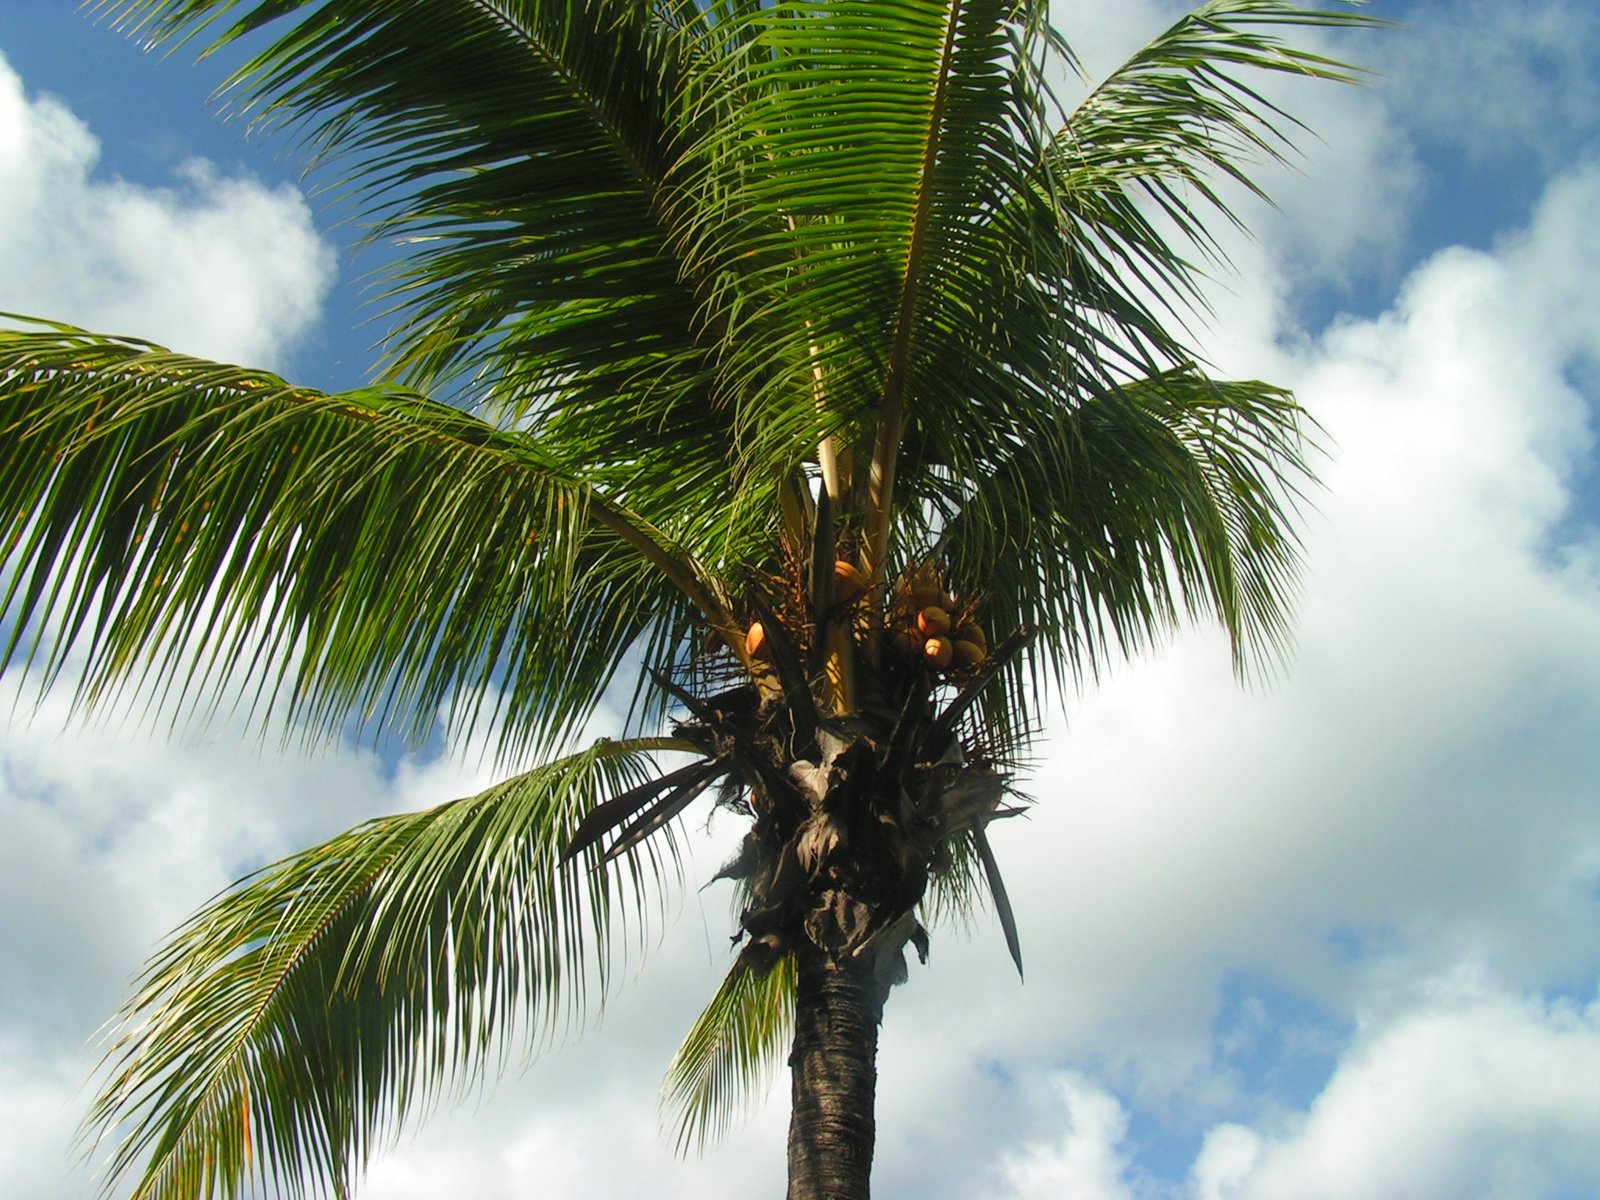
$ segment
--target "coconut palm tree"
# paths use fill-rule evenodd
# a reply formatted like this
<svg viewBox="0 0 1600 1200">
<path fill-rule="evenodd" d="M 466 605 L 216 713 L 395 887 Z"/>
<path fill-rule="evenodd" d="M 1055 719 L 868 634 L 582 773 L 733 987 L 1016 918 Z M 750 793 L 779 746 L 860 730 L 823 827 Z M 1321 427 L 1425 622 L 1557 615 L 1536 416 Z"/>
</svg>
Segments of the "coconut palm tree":
<svg viewBox="0 0 1600 1200">
<path fill-rule="evenodd" d="M 1281 647 L 1296 555 L 1293 500 L 1307 478 L 1300 409 L 1280 387 L 1211 377 L 1190 348 L 1185 319 L 1253 167 L 1283 155 L 1294 124 L 1248 81 L 1265 72 L 1348 80 L 1348 68 L 1279 40 L 1282 30 L 1368 23 L 1272 0 L 1210 0 L 1069 106 L 1058 98 L 1076 62 L 1041 4 L 1017 0 L 102 0 L 110 19 L 147 41 L 253 46 L 233 85 L 259 123 L 291 126 L 407 254 L 392 277 L 389 340 L 371 386 L 334 394 L 136 341 L 18 317 L 0 333 L 5 657 L 52 681 L 71 664 L 83 704 L 132 684 L 169 704 L 207 711 L 224 685 L 315 738 L 362 726 L 424 735 L 442 709 L 456 734 L 483 727 L 514 774 L 482 794 L 368 823 L 251 875 L 207 904 L 152 958 L 127 1003 L 88 1127 L 111 1140 L 107 1178 L 144 1198 L 348 1192 L 370 1153 L 425 1099 L 493 1063 L 507 1028 L 537 1044 L 605 994 L 619 951 L 674 873 L 674 820 L 704 795 L 748 822 L 730 879 L 740 950 L 668 1074 L 685 1141 L 710 1136 L 791 1040 L 790 1197 L 866 1197 L 872 1152 L 875 1045 L 886 999 L 940 916 L 988 897 L 1019 971 L 1022 952 L 986 827 L 1023 807 L 1010 782 L 1042 697 L 1199 615 L 1223 623 L 1242 669 Z M 632 694 L 628 734 L 576 748 L 601 696 Z"/>
</svg>

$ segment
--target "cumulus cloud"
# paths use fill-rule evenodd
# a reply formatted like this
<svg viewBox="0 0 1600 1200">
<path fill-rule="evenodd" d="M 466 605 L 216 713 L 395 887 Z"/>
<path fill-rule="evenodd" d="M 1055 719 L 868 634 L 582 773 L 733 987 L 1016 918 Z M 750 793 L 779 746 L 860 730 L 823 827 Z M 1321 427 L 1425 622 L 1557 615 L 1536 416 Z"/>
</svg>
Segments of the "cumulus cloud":
<svg viewBox="0 0 1600 1200">
<path fill-rule="evenodd" d="M 1140 1108 L 1191 1129 L 1272 1103 L 1259 1078 L 1235 1078 L 1215 1043 L 1224 980 L 1243 969 L 1277 982 L 1336 1024 L 1406 998 L 1413 983 L 1473 960 L 1504 985 L 1533 993 L 1593 977 L 1600 964 L 1600 806 L 1595 805 L 1600 714 L 1600 581 L 1572 555 L 1593 537 L 1595 515 L 1576 500 L 1590 473 L 1594 397 L 1575 384 L 1600 349 L 1590 280 L 1600 262 L 1600 174 L 1581 166 L 1554 180 L 1526 228 L 1490 252 L 1448 251 L 1418 266 L 1390 313 L 1342 323 L 1315 342 L 1224 347 L 1225 365 L 1292 382 L 1326 429 L 1325 489 L 1307 518 L 1307 574 L 1294 668 L 1273 687 L 1234 690 L 1220 639 L 1197 631 L 1152 660 L 1122 669 L 1070 712 L 1027 786 L 1040 802 L 1029 818 L 992 834 L 1020 921 L 1029 982 L 1019 988 L 988 922 L 971 942 L 939 935 L 930 970 L 893 998 L 886 1023 L 882 1122 L 907 1124 L 912 1147 L 942 1140 L 957 1164 L 1021 1134 L 1052 1144 L 1040 1121 L 1039 1074 L 1067 1064 L 1087 1066 Z M 970 1170 L 928 1168 L 926 1196 L 974 1194 Z"/>
<path fill-rule="evenodd" d="M 1058 1143 L 1032 1146 L 1019 1154 L 1008 1155 L 1001 1166 L 1005 1200 L 1058 1200 L 1064 1196 L 1078 1200 L 1134 1200 L 1126 1178 L 1130 1162 L 1121 1147 L 1128 1130 L 1128 1113 L 1116 1099 L 1079 1074 L 1065 1072 L 1054 1081 L 1064 1113 L 1064 1132 Z"/>
<path fill-rule="evenodd" d="M 9 834 L 0 845 L 0 1012 L 43 1058 L 76 1050 L 116 1006 L 131 972 L 156 940 L 208 897 L 246 871 L 376 813 L 414 807 L 473 791 L 469 772 L 445 760 L 391 774 L 372 752 L 284 755 L 233 726 L 173 743 L 118 724 L 69 723 L 62 699 L 54 698 L 29 722 L 0 726 L 0 815 Z"/>
<path fill-rule="evenodd" d="M 0 57 L 0 250 L 0 309 L 63 320 L 99 331 L 145 337 L 193 354 L 255 365 L 280 366 L 297 338 L 315 319 L 335 273 L 332 250 L 317 235 L 303 196 L 290 187 L 270 189 L 246 177 L 221 176 L 205 161 L 192 161 L 162 190 L 138 186 L 97 174 L 100 146 L 90 130 L 59 102 L 47 96 L 29 99 L 18 74 Z"/>
<path fill-rule="evenodd" d="M 1118 1098 L 1076 1072 L 1055 1076 L 1057 1134 L 1004 1156 L 998 1170 L 1004 1186 L 992 1193 L 1007 1200 L 1065 1197 L 1123 1200 L 1160 1195 L 1173 1200 L 1368 1200 L 1374 1196 L 1392 1200 L 1541 1200 L 1582 1194 L 1600 1174 L 1600 1148 L 1591 1135 L 1600 1122 L 1600 1004 L 1514 995 L 1490 985 L 1476 972 L 1465 970 L 1427 982 L 1407 1007 L 1365 1024 L 1348 1047 L 1337 1071 L 1306 1109 L 1277 1115 L 1268 1125 L 1221 1122 L 1207 1130 L 1185 1180 L 1159 1185 L 1141 1174 L 1129 1153 L 1129 1112 Z"/>
<path fill-rule="evenodd" d="M 1372 64 L 1383 72 L 1387 88 L 1419 136 L 1469 153 L 1482 164 L 1503 156 L 1553 166 L 1594 145 L 1595 113 L 1600 104 L 1600 81 L 1593 72 L 1592 48 L 1600 42 L 1600 10 L 1586 0 L 1555 0 L 1510 4 L 1492 0 L 1461 0 L 1449 5 L 1412 5 L 1405 29 L 1373 46 Z"/>
<path fill-rule="evenodd" d="M 1312 1108 L 1280 1132 L 1263 1132 L 1235 1125 L 1218 1126 L 1207 1137 L 1192 1177 L 1198 1200 L 1272 1200 L 1289 1195 L 1314 1200 L 1423 1200 L 1446 1195 L 1456 1200 L 1529 1200 L 1585 1194 L 1600 1175 L 1600 1147 L 1592 1133 L 1600 1124 L 1600 1005 L 1511 997 L 1456 978 L 1439 982 L 1437 995 L 1378 1027 L 1363 1031 Z"/>
<path fill-rule="evenodd" d="M 72 1170 L 71 1136 L 88 1098 L 83 1086 L 97 1058 L 97 1029 L 115 1012 L 138 965 L 168 931 L 235 877 L 374 815 L 420 807 L 481 789 L 484 768 L 459 754 L 393 769 L 372 752 L 287 753 L 233 725 L 172 742 L 120 724 L 68 722 L 61 699 L 53 696 L 31 722 L 0 725 L 0 933 L 0 1082 L 21 1081 L 3 1089 L 20 1107 L 15 1122 L 0 1110 L 0 1176 L 7 1179 L 7 1196 L 38 1200 L 59 1196 Z"/>
<path fill-rule="evenodd" d="M 77 1079 L 73 1070 L 56 1065 L 43 1069 L 30 1059 L 12 1059 L 12 1051 L 18 1048 L 7 1039 L 0 1037 L 0 1179 L 5 1179 L 7 1195 L 24 1200 L 48 1200 L 72 1192 L 62 1182 L 70 1174 L 71 1156 L 69 1149 L 78 1119 Z"/>
</svg>

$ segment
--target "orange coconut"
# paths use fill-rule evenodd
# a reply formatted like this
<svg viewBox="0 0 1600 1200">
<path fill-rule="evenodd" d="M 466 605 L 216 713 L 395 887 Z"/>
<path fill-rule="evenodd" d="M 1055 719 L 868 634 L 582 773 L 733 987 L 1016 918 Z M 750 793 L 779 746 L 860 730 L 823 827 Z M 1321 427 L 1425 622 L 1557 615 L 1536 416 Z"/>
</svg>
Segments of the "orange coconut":
<svg viewBox="0 0 1600 1200">
<path fill-rule="evenodd" d="M 835 577 L 835 598 L 838 603 L 847 604 L 861 596 L 867 589 L 868 579 L 856 566 L 846 560 L 836 560 L 834 565 Z"/>
<path fill-rule="evenodd" d="M 752 658 L 761 659 L 771 658 L 771 649 L 763 625 L 759 620 L 751 624 L 745 638 L 747 654 Z"/>
</svg>

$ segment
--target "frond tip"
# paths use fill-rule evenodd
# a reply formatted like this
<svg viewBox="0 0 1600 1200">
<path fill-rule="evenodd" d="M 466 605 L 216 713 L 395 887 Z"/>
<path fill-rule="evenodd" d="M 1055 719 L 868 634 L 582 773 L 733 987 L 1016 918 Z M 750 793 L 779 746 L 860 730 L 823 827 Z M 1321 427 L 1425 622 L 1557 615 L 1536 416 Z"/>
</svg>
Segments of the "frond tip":
<svg viewBox="0 0 1600 1200">
<path fill-rule="evenodd" d="M 672 1128 L 679 1154 L 711 1146 L 723 1137 L 738 1118 L 759 1104 L 780 1064 L 793 1035 L 796 980 L 794 958 L 787 954 L 764 973 L 741 956 L 693 1026 L 670 1065 L 662 1085 L 660 1104 L 663 1125 Z"/>
<path fill-rule="evenodd" d="M 391 1139 L 418 1103 L 478 1079 L 491 1058 L 503 1062 L 513 1029 L 535 1046 L 581 1018 L 588 992 L 604 993 L 612 965 L 616 925 L 642 920 L 649 883 L 675 864 L 673 847 L 627 856 L 609 867 L 590 854 L 583 870 L 560 867 L 559 855 L 584 811 L 655 772 L 652 751 L 684 749 L 670 738 L 604 742 L 467 798 L 367 823 L 242 879 L 190 919 L 150 961 L 125 1007 L 103 1063 L 107 1078 L 86 1120 L 85 1138 L 118 1140 L 106 1161 L 106 1192 L 137 1172 L 132 1200 L 192 1200 L 253 1194 L 253 1184 L 284 1196 L 347 1195 L 375 1145 Z"/>
</svg>

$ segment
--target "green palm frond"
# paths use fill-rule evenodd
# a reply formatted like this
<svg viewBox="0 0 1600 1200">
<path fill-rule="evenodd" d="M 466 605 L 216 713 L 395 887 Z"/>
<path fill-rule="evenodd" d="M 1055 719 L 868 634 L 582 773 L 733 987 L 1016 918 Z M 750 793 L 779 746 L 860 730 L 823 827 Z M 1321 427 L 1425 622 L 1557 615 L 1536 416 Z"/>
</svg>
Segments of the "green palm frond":
<svg viewBox="0 0 1600 1200">
<path fill-rule="evenodd" d="M 712 300 L 728 280 L 706 276 L 684 250 L 703 237 L 697 190 L 674 176 L 709 119 L 720 54 L 746 36 L 760 6 L 588 0 L 470 0 L 448 4 L 288 0 L 104 0 L 99 9 L 154 44 L 196 39 L 207 50 L 236 41 L 262 47 L 231 79 L 240 106 L 268 126 L 284 122 L 303 131 L 314 158 L 338 173 L 362 210 L 376 218 L 371 237 L 402 241 L 409 253 L 393 268 L 388 365 L 398 379 L 504 422 L 538 426 L 543 445 L 623 504 L 670 497 L 675 512 L 696 517 L 723 549 L 710 558 L 740 558 L 773 487 L 840 419 L 809 404 L 778 407 L 770 436 L 753 440 L 741 422 L 727 365 L 727 317 Z"/>
<path fill-rule="evenodd" d="M 984 620 L 995 630 L 1027 625 L 1040 627 L 1040 655 L 1059 684 L 1091 676 L 1114 657 L 1138 650 L 1196 614 L 1216 617 L 1232 637 L 1236 666 L 1268 665 L 1285 652 L 1298 553 L 1293 517 L 1298 500 L 1310 483 L 1302 410 L 1283 389 L 1255 381 L 1215 381 L 1192 369 L 1169 372 L 1094 398 L 1038 427 L 1030 439 L 996 460 L 988 481 L 952 502 L 943 517 L 939 547 L 960 576 L 985 582 Z M 1012 672 L 1006 687 L 982 698 L 985 720 L 1011 725 L 1031 708 L 1021 672 Z"/>
<path fill-rule="evenodd" d="M 0 331 L 0 443 L 6 447 L 0 490 L 9 578 L 0 588 L 0 611 L 12 624 L 2 661 L 35 657 L 47 676 L 62 669 L 69 649 L 84 655 L 89 699 L 153 662 L 154 684 L 193 699 L 226 678 L 252 677 L 266 701 L 281 698 L 307 730 L 335 733 L 353 710 L 422 734 L 448 700 L 467 721 L 488 697 L 508 754 L 561 740 L 585 717 L 629 650 L 643 638 L 668 653 L 700 619 L 730 627 L 717 586 L 667 534 L 619 507 L 552 461 L 530 434 L 502 430 L 403 388 L 376 387 L 332 395 L 290 386 L 276 376 L 180 356 L 148 345 L 56 327 Z"/>
<path fill-rule="evenodd" d="M 1274 33 L 1294 26 L 1335 29 L 1383 24 L 1357 14 L 1308 9 L 1274 0 L 1219 0 L 1203 6 L 1138 52 L 1065 117 L 1060 129 L 1037 141 L 1018 139 L 1017 154 L 1037 154 L 1020 185 L 985 210 L 986 237 L 1010 248 L 973 275 L 941 336 L 927 339 L 918 385 L 908 400 L 898 488 L 908 498 L 898 516 L 914 544 L 923 514 L 909 497 L 932 497 L 938 508 L 954 505 L 1044 419 L 1142 377 L 1164 375 L 1198 357 L 1180 316 L 1200 301 L 1206 259 L 1220 250 L 1207 218 L 1237 223 L 1224 182 L 1261 196 L 1257 173 L 1289 155 L 1297 124 L 1250 84 L 1249 75 L 1287 74 L 1350 83 L 1358 73 L 1336 61 L 1289 46 Z M 1031 96 L 1035 119 L 1043 119 L 1053 101 L 1042 88 Z"/>
<path fill-rule="evenodd" d="M 1285 161 L 1302 126 L 1247 81 L 1247 74 L 1282 74 L 1347 83 L 1359 81 L 1360 72 L 1337 60 L 1297 48 L 1276 34 L 1290 28 L 1336 29 L 1381 26 L 1388 22 L 1359 14 L 1308 8 L 1279 0 L 1209 0 L 1153 40 L 1089 92 L 1047 147 L 1048 181 L 1071 252 L 1068 273 L 1078 302 L 1094 311 L 1127 342 L 1120 357 L 1135 351 L 1150 366 L 1173 366 L 1191 356 L 1169 330 L 1178 309 L 1201 302 L 1200 269 L 1204 259 L 1221 257 L 1211 217 L 1237 227 L 1240 222 L 1223 187 L 1225 182 L 1265 199 L 1254 170 Z M 1186 248 L 1198 252 L 1200 263 L 1187 256 Z"/>
<path fill-rule="evenodd" d="M 700 218 L 700 239 L 682 249 L 696 276 L 717 281 L 711 304 L 725 333 L 723 380 L 740 405 L 741 445 L 793 437 L 818 406 L 836 415 L 839 431 L 866 457 L 880 416 L 897 410 L 922 379 L 916 369 L 919 347 L 979 307 L 974 291 L 1011 252 L 978 218 L 1001 197 L 1026 187 L 1027 157 L 1015 154 L 1015 138 L 1038 125 L 1012 83 L 1032 52 L 1027 29 L 1036 7 L 970 0 L 940 3 L 867 0 L 861 4 L 790 3 L 749 11 L 750 49 L 723 65 L 715 93 L 723 98 L 678 172 Z"/>
<path fill-rule="evenodd" d="M 605 868 L 592 853 L 575 869 L 559 868 L 559 856 L 583 812 L 655 771 L 654 751 L 690 749 L 667 739 L 605 742 L 472 796 L 423 811 L 377 819 L 257 872 L 221 894 L 180 928 L 147 966 L 123 1012 L 105 1060 L 106 1079 L 85 1125 L 91 1135 L 118 1143 L 106 1162 L 106 1189 L 131 1176 L 134 1200 L 189 1200 L 250 1194 L 253 1182 L 287 1196 L 347 1195 L 373 1149 L 393 1139 L 403 1120 L 447 1089 L 465 1086 L 508 1053 L 513 1032 L 534 1048 L 582 1019 L 617 963 L 619 929 L 642 924 L 656 883 L 676 870 L 671 838 Z"/>
<path fill-rule="evenodd" d="M 795 971 L 793 956 L 785 955 L 765 973 L 749 967 L 743 959 L 737 961 L 686 1037 L 668 1069 L 660 1098 L 663 1122 L 671 1128 L 679 1153 L 708 1148 L 721 1139 L 738 1119 L 762 1101 L 789 1045 L 794 1027 Z"/>
<path fill-rule="evenodd" d="M 674 230 L 675 207 L 662 192 L 662 176 L 678 145 L 685 33 L 656 17 L 650 6 L 621 0 L 469 0 L 447 4 L 394 0 L 102 0 L 98 8 L 119 26 L 155 44 L 196 39 L 208 50 L 236 41 L 257 50 L 228 84 L 259 125 L 292 125 L 375 223 L 371 237 L 404 239 L 411 251 L 392 282 L 399 315 L 389 361 L 407 382 L 435 391 L 447 378 L 474 377 L 469 400 L 518 413 L 598 402 L 616 391 L 635 392 L 647 376 L 659 409 L 700 397 L 698 352 L 691 331 L 696 297 L 664 246 Z"/>
</svg>

